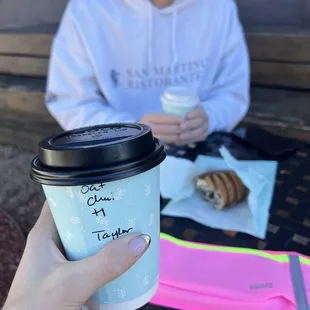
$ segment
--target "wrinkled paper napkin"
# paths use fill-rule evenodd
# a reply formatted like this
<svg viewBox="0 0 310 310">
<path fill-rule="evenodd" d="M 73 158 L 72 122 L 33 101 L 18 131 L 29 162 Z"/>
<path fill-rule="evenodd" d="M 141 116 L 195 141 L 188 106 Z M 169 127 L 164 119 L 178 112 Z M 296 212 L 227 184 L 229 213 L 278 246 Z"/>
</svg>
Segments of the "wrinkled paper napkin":
<svg viewBox="0 0 310 310">
<path fill-rule="evenodd" d="M 223 158 L 218 158 L 199 155 L 195 162 L 184 159 L 168 156 L 161 166 L 161 180 L 160 184 L 162 197 L 170 200 L 167 206 L 163 209 L 162 214 L 168 216 L 188 218 L 207 226 L 218 229 L 243 232 L 259 238 L 264 239 L 266 234 L 269 216 L 269 210 L 271 205 L 277 171 L 278 162 L 272 161 L 240 161 L 235 159 L 225 147 L 221 147 L 220 152 Z M 225 210 L 221 211 L 216 210 L 196 192 L 193 179 L 198 175 L 213 170 L 226 170 L 228 169 L 233 170 L 240 178 L 250 191 L 247 199 L 243 202 Z"/>
</svg>

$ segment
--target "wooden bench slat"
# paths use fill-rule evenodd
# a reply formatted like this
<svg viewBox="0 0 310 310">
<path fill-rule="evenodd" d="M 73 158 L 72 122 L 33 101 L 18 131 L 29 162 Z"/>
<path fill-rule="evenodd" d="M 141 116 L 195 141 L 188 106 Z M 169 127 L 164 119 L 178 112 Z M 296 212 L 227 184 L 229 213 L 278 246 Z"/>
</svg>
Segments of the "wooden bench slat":
<svg viewBox="0 0 310 310">
<path fill-rule="evenodd" d="M 251 77 L 252 83 L 257 84 L 264 85 L 285 87 L 292 88 L 299 88 L 310 89 L 310 64 L 305 64 L 283 63 L 256 61 L 251 61 Z"/>
<path fill-rule="evenodd" d="M 30 57 L 20 56 L 16 56 L 0 55 L 0 74 L 12 74 L 16 75 L 35 76 L 45 76 L 47 75 L 49 59 L 47 58 Z"/>
<path fill-rule="evenodd" d="M 290 34 L 282 33 L 248 33 L 246 37 L 250 53 L 250 55 L 252 60 L 286 62 L 299 63 L 303 62 L 310 63 L 310 33 L 294 33 Z"/>
<path fill-rule="evenodd" d="M 24 149 L 30 151 L 37 152 L 37 146 L 40 140 L 50 135 L 61 131 L 60 127 L 46 109 L 44 102 L 44 94 L 46 79 L 24 77 L 4 76 L 0 76 L 0 143 L 5 144 L 15 144 Z"/>
<path fill-rule="evenodd" d="M 53 34 L 36 34 L 4 33 L 0 34 L 0 54 L 4 54 L 11 55 L 9 54 L 17 55 L 47 57 L 49 57 L 51 44 L 52 44 Z"/>
<path fill-rule="evenodd" d="M 310 130 L 310 92 L 279 89 L 271 89 L 259 87 L 253 87 L 251 91 L 251 103 L 250 110 L 246 118 L 246 122 L 254 123 L 263 126 L 271 126 L 280 128 L 302 130 L 306 131 Z"/>
<path fill-rule="evenodd" d="M 45 116 L 47 112 L 44 103 L 44 94 L 42 93 L 30 92 L 28 93 L 24 91 L 16 91 L 18 92 L 6 91 L 1 89 L 0 96 L 0 111 L 5 113 L 11 111 L 14 113 L 30 113 L 35 115 L 35 117 L 41 117 Z"/>
<path fill-rule="evenodd" d="M 0 144 L 15 145 L 24 150 L 37 153 L 38 151 L 38 145 L 41 140 L 55 133 L 59 132 L 59 130 L 44 130 L 39 131 L 37 128 L 33 129 L 33 128 L 26 125 L 25 124 L 22 128 L 20 123 L 15 124 L 8 122 L 0 125 Z"/>
</svg>

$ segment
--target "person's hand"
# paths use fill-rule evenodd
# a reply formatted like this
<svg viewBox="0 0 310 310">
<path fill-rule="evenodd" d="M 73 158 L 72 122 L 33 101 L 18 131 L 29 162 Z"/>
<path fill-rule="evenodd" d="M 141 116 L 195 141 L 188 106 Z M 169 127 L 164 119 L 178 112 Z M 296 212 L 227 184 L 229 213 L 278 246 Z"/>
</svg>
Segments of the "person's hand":
<svg viewBox="0 0 310 310">
<path fill-rule="evenodd" d="M 154 136 L 161 140 L 164 144 L 173 145 L 179 144 L 180 140 L 181 130 L 181 126 L 183 119 L 179 116 L 171 114 L 159 113 L 155 113 L 153 114 L 148 114 L 144 115 L 140 122 L 140 123 L 150 125 L 152 129 Z"/>
<path fill-rule="evenodd" d="M 180 140 L 178 141 L 178 145 L 186 145 L 198 142 L 202 142 L 206 140 L 208 133 L 208 117 L 204 109 L 200 106 L 199 106 L 193 110 L 194 111 L 189 112 L 187 116 L 184 120 L 181 126 L 181 131 Z"/>
<path fill-rule="evenodd" d="M 45 203 L 40 217 L 37 223 L 29 235 L 25 251 L 5 304 L 3 310 L 80 310 L 80 308 L 93 294 L 97 289 L 121 275 L 133 265 L 142 256 L 149 246 L 150 240 L 148 236 L 135 234 L 127 235 L 112 242 L 95 255 L 80 261 L 72 262 L 67 261 L 60 250 L 61 244 L 49 207 Z"/>
</svg>

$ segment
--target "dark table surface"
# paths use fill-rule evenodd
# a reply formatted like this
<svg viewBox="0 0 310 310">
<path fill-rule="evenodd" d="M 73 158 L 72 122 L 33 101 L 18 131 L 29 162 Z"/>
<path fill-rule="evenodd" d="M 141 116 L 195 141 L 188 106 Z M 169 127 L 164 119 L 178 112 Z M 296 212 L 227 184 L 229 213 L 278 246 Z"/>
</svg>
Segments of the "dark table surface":
<svg viewBox="0 0 310 310">
<path fill-rule="evenodd" d="M 297 150 L 280 157 L 273 157 L 267 156 L 256 149 L 246 146 L 237 139 L 230 135 L 218 133 L 210 137 L 207 142 L 191 147 L 179 149 L 169 149 L 167 154 L 194 160 L 199 154 L 215 156 L 219 156 L 219 149 L 222 145 L 226 146 L 235 157 L 239 159 L 251 160 L 268 159 L 277 160 L 279 165 L 273 200 L 271 208 L 267 235 L 265 239 L 261 240 L 249 235 L 243 233 L 217 230 L 207 227 L 188 219 L 176 218 L 161 216 L 161 231 L 177 238 L 189 241 L 229 246 L 244 247 L 266 250 L 295 251 L 306 255 L 310 255 L 310 145 L 300 142 L 296 142 Z M 167 309 L 150 305 L 143 307 L 144 310 Z M 163 208 L 167 201 L 162 201 Z"/>
</svg>

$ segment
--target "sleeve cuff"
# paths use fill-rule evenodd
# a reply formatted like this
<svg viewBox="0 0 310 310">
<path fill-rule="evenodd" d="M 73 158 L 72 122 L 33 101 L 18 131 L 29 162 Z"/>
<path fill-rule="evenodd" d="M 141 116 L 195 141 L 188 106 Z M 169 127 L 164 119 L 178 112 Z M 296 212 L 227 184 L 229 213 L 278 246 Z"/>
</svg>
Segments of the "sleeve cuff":
<svg viewBox="0 0 310 310">
<path fill-rule="evenodd" d="M 208 118 L 208 135 L 210 135 L 214 132 L 215 132 L 217 128 L 216 127 L 217 122 L 215 116 L 214 118 L 214 113 L 205 107 L 204 108 Z"/>
</svg>

